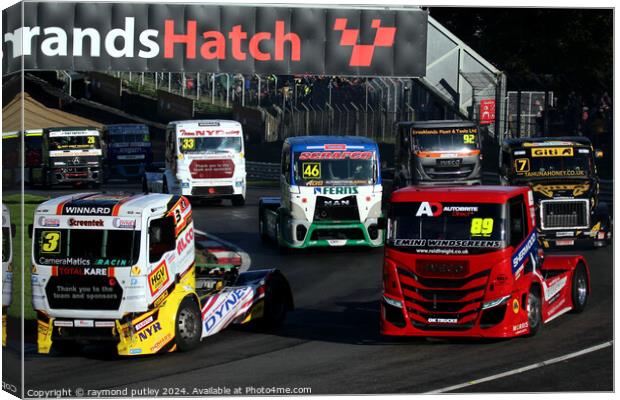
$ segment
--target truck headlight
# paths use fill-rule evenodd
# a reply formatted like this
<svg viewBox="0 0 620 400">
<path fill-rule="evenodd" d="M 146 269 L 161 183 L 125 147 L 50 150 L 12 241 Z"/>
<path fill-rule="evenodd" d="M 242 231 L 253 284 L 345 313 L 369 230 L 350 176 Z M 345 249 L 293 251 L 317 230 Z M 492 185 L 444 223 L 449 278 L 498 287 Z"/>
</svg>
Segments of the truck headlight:
<svg viewBox="0 0 620 400">
<path fill-rule="evenodd" d="M 511 295 L 508 295 L 503 297 L 483 303 L 482 308 L 483 310 L 486 309 L 492 308 L 505 303 L 510 299 Z"/>
<path fill-rule="evenodd" d="M 394 307 L 401 308 L 402 308 L 402 304 L 401 302 L 390 298 L 384 295 L 383 298 L 384 301 L 388 304 Z"/>
<path fill-rule="evenodd" d="M 244 180 L 242 179 L 239 179 L 235 180 L 235 186 L 238 187 L 242 187 L 243 185 Z"/>
</svg>

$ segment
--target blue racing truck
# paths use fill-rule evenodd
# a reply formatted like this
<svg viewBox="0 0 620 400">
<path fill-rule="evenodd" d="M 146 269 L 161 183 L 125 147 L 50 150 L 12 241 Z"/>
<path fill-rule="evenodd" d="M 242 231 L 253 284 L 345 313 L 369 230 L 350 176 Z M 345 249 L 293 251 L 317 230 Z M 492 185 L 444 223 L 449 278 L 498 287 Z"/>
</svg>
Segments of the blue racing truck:
<svg viewBox="0 0 620 400">
<path fill-rule="evenodd" d="M 370 139 L 350 136 L 305 136 L 285 139 L 281 156 L 280 181 L 281 197 L 261 197 L 259 204 L 259 229 L 261 237 L 274 239 L 282 251 L 292 248 L 303 248 L 315 246 L 361 246 L 378 247 L 383 245 L 382 208 L 382 188 L 380 170 L 379 150 L 377 144 Z"/>
<path fill-rule="evenodd" d="M 141 124 L 112 124 L 104 127 L 104 142 L 107 148 L 106 163 L 107 161 L 107 179 L 112 178 L 118 178 L 130 180 L 139 180 L 144 175 L 146 165 L 150 164 L 152 160 L 152 148 L 150 138 L 149 128 L 145 125 Z"/>
</svg>

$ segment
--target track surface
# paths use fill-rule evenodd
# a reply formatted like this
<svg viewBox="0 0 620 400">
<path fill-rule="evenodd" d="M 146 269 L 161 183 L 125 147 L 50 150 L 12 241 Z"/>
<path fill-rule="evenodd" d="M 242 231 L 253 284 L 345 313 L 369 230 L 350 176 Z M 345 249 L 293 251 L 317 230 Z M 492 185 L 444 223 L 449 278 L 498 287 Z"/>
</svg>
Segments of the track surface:
<svg viewBox="0 0 620 400">
<path fill-rule="evenodd" d="M 26 344 L 25 379 L 26 396 L 29 389 L 83 389 L 86 396 L 88 389 L 153 389 L 176 388 L 171 394 L 198 395 L 209 393 L 194 391 L 212 388 L 242 388 L 242 394 L 256 394 L 246 391 L 246 387 L 311 388 L 312 394 L 401 393 L 422 393 L 479 379 L 581 350 L 613 339 L 613 264 L 611 248 L 583 251 L 591 266 L 593 292 L 585 312 L 579 315 L 567 314 L 551 322 L 534 338 L 493 341 L 463 340 L 383 339 L 378 332 L 382 250 L 312 250 L 281 257 L 273 245 L 262 243 L 257 234 L 257 208 L 259 196 L 277 195 L 276 189 L 249 189 L 247 206 L 233 209 L 228 203 L 193 208 L 196 227 L 239 245 L 252 256 L 252 268 L 279 267 L 291 283 L 296 306 L 281 329 L 271 334 L 258 333 L 241 329 L 230 329 L 206 340 L 195 351 L 160 356 L 118 359 L 102 348 L 88 348 L 78 356 L 38 356 L 34 344 Z M 613 391 L 613 346 L 601 350 L 563 362 L 458 390 L 464 392 Z M 6 352 L 9 358 L 19 356 Z"/>
</svg>

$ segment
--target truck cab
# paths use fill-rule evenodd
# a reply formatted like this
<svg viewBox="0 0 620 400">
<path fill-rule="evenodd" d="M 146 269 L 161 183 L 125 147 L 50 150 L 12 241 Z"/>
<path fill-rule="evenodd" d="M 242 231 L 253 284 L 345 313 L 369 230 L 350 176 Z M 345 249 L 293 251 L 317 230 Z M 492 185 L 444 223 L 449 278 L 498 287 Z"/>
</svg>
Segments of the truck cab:
<svg viewBox="0 0 620 400">
<path fill-rule="evenodd" d="M 469 185 L 480 184 L 482 179 L 481 146 L 478 127 L 475 123 L 468 121 L 438 120 L 428 121 L 401 122 L 397 126 L 397 136 L 395 146 L 395 167 L 394 188 L 396 189 L 412 185 L 449 185 L 458 184 Z"/>
<path fill-rule="evenodd" d="M 6 347 L 6 333 L 7 311 L 12 302 L 13 262 L 13 240 L 16 232 L 15 225 L 11 223 L 11 217 L 8 207 L 4 204 L 2 204 L 2 345 Z"/>
<path fill-rule="evenodd" d="M 227 120 L 190 120 L 170 122 L 166 131 L 165 169 L 161 170 L 149 169 L 145 175 L 143 186 L 146 191 L 182 195 L 198 199 L 230 199 L 233 205 L 242 207 L 245 203 L 246 186 L 245 149 L 242 127 L 239 122 Z"/>
<path fill-rule="evenodd" d="M 607 204 L 599 201 L 599 180 L 596 168 L 595 159 L 601 152 L 594 150 L 590 141 L 584 137 L 548 137 L 510 139 L 505 140 L 501 147 L 499 171 L 501 184 L 529 186 L 532 190 L 535 199 L 539 233 L 544 247 L 567 246 L 585 244 L 600 247 L 607 245 L 611 238 L 611 226 L 610 215 Z"/>
<path fill-rule="evenodd" d="M 41 184 L 46 187 L 57 185 L 72 185 L 89 184 L 94 187 L 99 187 L 103 180 L 102 167 L 102 149 L 99 129 L 92 127 L 59 127 L 57 128 L 47 128 L 42 130 L 42 149 L 40 158 L 36 158 L 36 148 L 32 148 L 33 152 L 29 154 L 30 148 L 26 149 L 30 180 L 30 184 Z M 27 146 L 29 141 L 27 131 L 26 140 Z"/>
<path fill-rule="evenodd" d="M 387 224 L 387 234 L 383 270 L 383 296 L 381 302 L 381 331 L 383 335 L 457 337 L 461 336 L 501 338 L 535 334 L 543 324 L 571 310 L 579 312 L 584 309 L 590 292 L 588 264 L 582 256 L 545 255 L 539 246 L 536 228 L 535 205 L 532 191 L 526 187 L 482 186 L 431 188 L 412 187 L 399 190 L 392 194 Z"/>
<path fill-rule="evenodd" d="M 203 338 L 217 333 L 232 323 L 245 323 L 261 318 L 276 323 L 281 322 L 286 311 L 292 307 L 292 297 L 287 282 L 276 269 L 239 272 L 239 266 L 210 265 L 204 247 L 210 240 L 201 232 L 195 231 L 190 203 L 186 197 L 166 194 L 136 195 L 84 193 L 60 197 L 42 203 L 36 210 L 32 228 L 32 302 L 38 316 L 38 352 L 46 354 L 53 349 L 61 351 L 74 349 L 83 344 L 101 342 L 114 343 L 119 355 L 140 355 L 191 349 Z"/>
<path fill-rule="evenodd" d="M 301 136 L 285 139 L 282 149 L 280 177 L 280 197 L 264 197 L 259 200 L 259 229 L 261 237 L 275 239 L 282 250 L 315 246 L 364 246 L 377 247 L 383 245 L 383 230 L 379 223 L 382 212 L 381 204 L 382 192 L 378 145 L 371 139 L 346 136 Z"/>
<path fill-rule="evenodd" d="M 140 180 L 145 172 L 145 167 L 152 162 L 152 148 L 150 135 L 148 126 L 141 124 L 112 124 L 104 126 L 103 137 L 107 148 L 106 161 L 108 178 L 119 178 L 131 180 Z"/>
</svg>

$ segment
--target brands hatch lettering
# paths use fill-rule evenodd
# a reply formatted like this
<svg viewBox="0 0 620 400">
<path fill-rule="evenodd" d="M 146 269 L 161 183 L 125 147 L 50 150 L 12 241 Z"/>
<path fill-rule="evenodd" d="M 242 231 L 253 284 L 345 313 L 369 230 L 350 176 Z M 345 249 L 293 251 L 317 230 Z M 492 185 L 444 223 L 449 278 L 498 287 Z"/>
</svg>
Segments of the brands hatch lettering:
<svg viewBox="0 0 620 400">
<path fill-rule="evenodd" d="M 516 274 L 519 269 L 528 255 L 533 254 L 537 251 L 537 236 L 535 231 L 533 231 L 528 238 L 515 252 L 512 257 L 511 261 L 512 269 L 513 274 Z"/>
<path fill-rule="evenodd" d="M 355 195 L 359 193 L 358 188 L 356 187 L 314 187 L 314 194 L 337 195 Z"/>
</svg>

